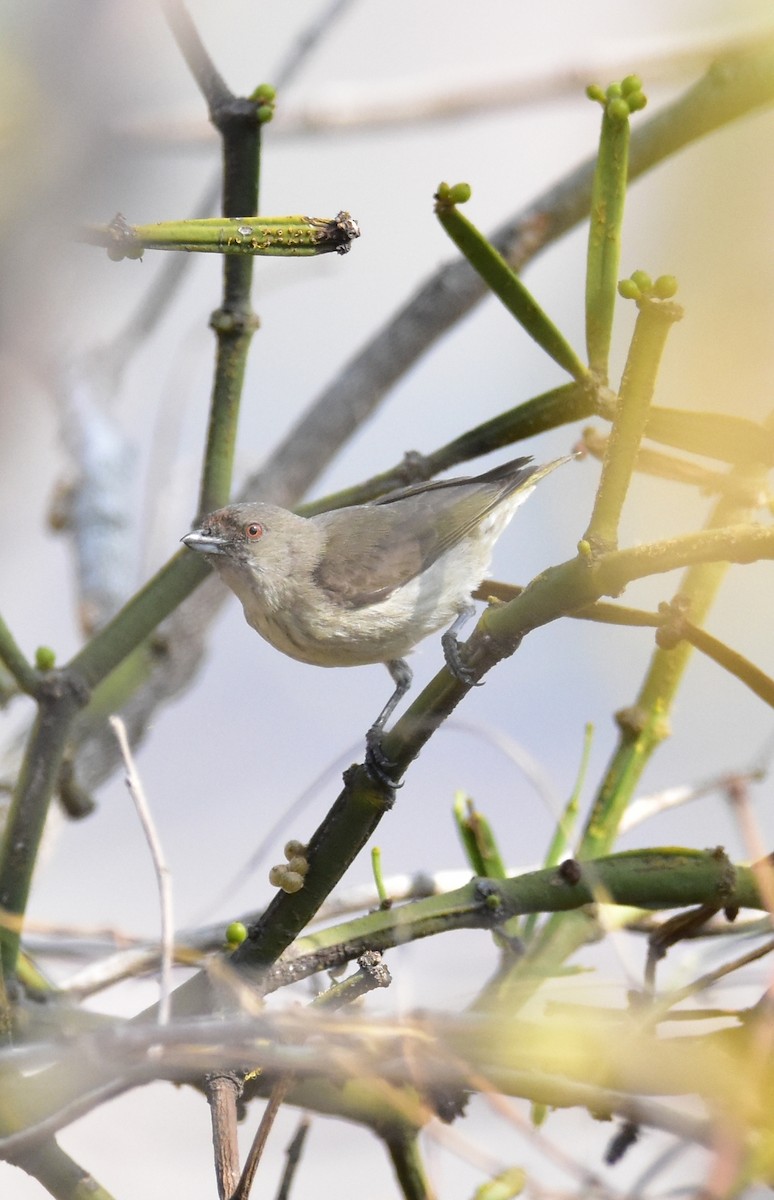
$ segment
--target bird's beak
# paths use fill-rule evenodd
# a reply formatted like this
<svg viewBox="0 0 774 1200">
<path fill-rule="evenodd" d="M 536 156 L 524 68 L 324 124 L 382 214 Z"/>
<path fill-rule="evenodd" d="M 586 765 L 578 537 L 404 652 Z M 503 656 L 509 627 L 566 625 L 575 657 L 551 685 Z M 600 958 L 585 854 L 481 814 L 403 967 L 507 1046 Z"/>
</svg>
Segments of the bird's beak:
<svg viewBox="0 0 774 1200">
<path fill-rule="evenodd" d="M 181 540 L 188 548 L 206 554 L 216 555 L 225 553 L 226 539 L 200 530 L 195 530 L 184 536 Z"/>
</svg>

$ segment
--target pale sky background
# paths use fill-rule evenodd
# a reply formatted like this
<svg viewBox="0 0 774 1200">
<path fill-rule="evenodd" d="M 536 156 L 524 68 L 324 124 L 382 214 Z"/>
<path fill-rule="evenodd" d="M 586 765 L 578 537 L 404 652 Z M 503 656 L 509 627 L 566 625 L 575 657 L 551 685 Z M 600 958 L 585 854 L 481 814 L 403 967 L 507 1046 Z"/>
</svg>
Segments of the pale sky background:
<svg viewBox="0 0 774 1200">
<path fill-rule="evenodd" d="M 69 238 L 72 226 L 122 213 L 132 222 L 172 219 L 188 214 L 215 168 L 218 142 L 206 133 L 203 103 L 154 3 L 7 3 L 0 18 L 3 122 L 22 123 L 28 133 L 5 183 L 0 418 L 1 613 L 26 652 L 45 642 L 65 661 L 79 646 L 70 549 L 46 524 L 54 488 L 70 469 L 56 410 L 40 375 L 102 344 L 121 328 L 159 269 L 161 255 L 119 264 Z M 432 214 L 432 196 L 440 179 L 471 182 L 470 219 L 488 231 L 593 152 L 600 120 L 580 89 L 577 96 L 435 124 L 292 138 L 266 133 L 262 170 L 262 211 L 331 215 L 348 208 L 363 234 L 347 257 L 257 262 L 254 305 L 262 322 L 251 351 L 238 446 L 237 483 L 262 460 L 344 363 L 454 250 Z M 383 667 L 322 671 L 285 659 L 248 629 L 233 598 L 220 614 L 194 690 L 159 713 L 137 759 L 173 871 L 177 925 L 232 916 L 269 898 L 267 871 L 288 836 L 307 838 L 338 792 L 337 775 L 319 788 L 249 881 L 220 909 L 212 904 L 271 824 L 338 756 L 361 757 L 363 735 L 390 691 Z M 621 272 L 676 273 L 687 315 L 669 339 L 657 402 L 765 416 L 774 380 L 770 354 L 774 258 L 767 178 L 773 118 L 755 115 L 696 146 L 637 182 L 629 198 Z M 671 46 L 763 28 L 769 11 L 754 0 L 660 0 L 512 3 L 507 0 L 360 0 L 309 61 L 286 96 L 288 105 L 370 89 L 398 96 L 498 77 L 551 76 L 565 69 L 610 64 L 598 82 L 639 70 L 642 58 Z M 174 553 L 195 509 L 215 343 L 206 322 L 219 297 L 220 261 L 202 255 L 161 325 L 135 358 L 113 410 L 136 454 L 136 585 Z M 586 721 L 596 726 L 586 803 L 615 742 L 614 711 L 631 702 L 652 649 L 652 633 L 567 622 L 538 632 L 466 699 L 457 717 L 515 740 L 540 766 L 560 804 L 573 786 Z M 465 429 L 562 381 L 560 372 L 490 299 L 438 344 L 402 381 L 313 489 L 319 496 L 391 466 L 409 449 L 430 451 Z M 541 861 L 554 820 L 514 762 L 479 734 L 449 726 L 432 739 L 377 834 L 386 873 L 464 867 L 449 809 L 456 789 L 469 791 L 495 824 L 505 857 L 516 867 Z M 155 886 L 141 832 L 120 781 L 102 788 L 93 818 L 56 828 L 36 880 L 31 913 L 36 920 L 154 935 L 158 923 Z M 60 1142 L 121 1200 L 177 1194 L 200 1200 L 213 1196 L 207 1109 L 196 1094 L 159 1085 L 123 1097 L 64 1132 Z M 773 732 L 769 712 L 740 685 L 697 658 L 674 714 L 674 738 L 658 753 L 642 785 L 649 792 L 753 765 Z M 301 0 L 275 7 L 240 0 L 191 0 L 190 12 L 231 89 L 245 94 L 267 79 L 321 3 Z M 521 582 L 571 554 L 586 525 L 598 467 L 572 464 L 543 483 L 498 545 L 492 575 Z M 464 1006 L 494 960 L 484 934 L 407 948 L 390 959 L 397 982 L 387 1004 Z M 367 1132 L 318 1121 L 296 1195 L 393 1197 L 397 1192 L 386 1160 Z M 584 229 L 553 244 L 528 270 L 525 281 L 582 354 Z M 713 614 L 709 628 L 771 673 L 770 609 L 747 603 L 752 581 L 770 585 L 773 567 L 736 568 Z M 722 845 L 737 859 L 748 854 L 722 798 L 712 797 L 636 831 L 622 845 Z M 673 484 L 637 481 L 624 519 L 624 544 L 692 528 L 707 504 Z M 464 1134 L 510 1162 L 534 1162 L 539 1179 L 568 1184 L 478 1100 Z M 597 1132 L 583 1113 L 551 1118 L 545 1132 L 597 1170 L 610 1128 Z M 482 1180 L 480 1173 L 436 1148 L 429 1152 L 442 1200 L 464 1200 Z M 470 466 L 475 472 L 523 451 L 542 461 L 567 452 L 580 430 L 570 426 Z M 273 1195 L 295 1114 L 282 1114 L 256 1195 Z M 26 1200 L 44 1194 L 36 1182 L 0 1163 L 0 1195 Z M 440 642 L 431 638 L 412 656 L 417 688 L 441 666 Z M 607 1178 L 616 1187 L 642 1170 L 660 1142 L 655 1135 Z M 156 995 L 151 984 L 103 1001 L 112 1010 L 140 1009 Z M 627 592 L 628 603 L 653 606 L 672 592 L 662 579 Z M 774 834 L 768 781 L 755 792 L 764 843 Z M 695 77 L 650 87 L 655 111 Z M 615 369 L 620 371 L 632 319 L 626 311 L 616 332 Z M 29 716 L 21 702 L 2 718 L 7 741 Z M 371 868 L 364 852 L 344 883 L 367 883 Z M 698 1155 L 680 1168 L 696 1179 Z"/>
</svg>

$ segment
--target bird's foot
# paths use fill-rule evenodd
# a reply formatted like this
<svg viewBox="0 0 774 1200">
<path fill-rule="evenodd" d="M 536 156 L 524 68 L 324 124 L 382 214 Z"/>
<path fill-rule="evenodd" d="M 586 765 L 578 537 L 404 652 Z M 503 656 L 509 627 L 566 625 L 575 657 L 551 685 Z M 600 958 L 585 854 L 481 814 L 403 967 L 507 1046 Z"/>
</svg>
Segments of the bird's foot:
<svg viewBox="0 0 774 1200">
<path fill-rule="evenodd" d="M 393 790 L 401 787 L 404 785 L 396 779 L 394 774 L 397 764 L 385 754 L 382 743 L 383 733 L 383 728 L 376 723 L 367 731 L 366 739 L 365 767 L 372 779 L 378 784 Z"/>
<path fill-rule="evenodd" d="M 450 630 L 442 635 L 442 645 L 446 664 L 450 672 L 458 681 L 467 686 L 483 686 L 483 680 L 477 680 L 474 671 L 463 662 L 462 657 L 461 646 L 455 634 Z"/>
</svg>

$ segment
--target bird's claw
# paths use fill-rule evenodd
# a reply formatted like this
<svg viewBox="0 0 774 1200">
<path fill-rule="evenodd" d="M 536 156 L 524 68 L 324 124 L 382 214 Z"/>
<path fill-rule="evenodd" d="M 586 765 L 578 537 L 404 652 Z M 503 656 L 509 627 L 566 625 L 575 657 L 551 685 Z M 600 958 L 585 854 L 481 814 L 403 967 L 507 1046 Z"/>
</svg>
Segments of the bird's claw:
<svg viewBox="0 0 774 1200">
<path fill-rule="evenodd" d="M 448 630 L 442 637 L 442 645 L 446 664 L 450 672 L 458 681 L 467 686 L 483 686 L 483 680 L 477 680 L 474 671 L 462 661 L 461 646 L 456 636 Z"/>
<path fill-rule="evenodd" d="M 396 765 L 394 761 L 388 758 L 383 749 L 382 742 L 383 730 L 375 724 L 368 731 L 366 735 L 366 743 L 365 766 L 368 773 L 375 782 L 392 790 L 402 787 L 402 782 L 397 781 L 393 775 Z"/>
</svg>

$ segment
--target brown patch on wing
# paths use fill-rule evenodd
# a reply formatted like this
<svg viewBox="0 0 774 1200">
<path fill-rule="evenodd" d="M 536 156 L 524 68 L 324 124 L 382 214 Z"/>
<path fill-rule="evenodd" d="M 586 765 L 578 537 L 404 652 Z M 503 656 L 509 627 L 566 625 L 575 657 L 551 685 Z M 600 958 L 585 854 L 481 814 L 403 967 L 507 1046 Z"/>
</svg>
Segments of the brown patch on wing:
<svg viewBox="0 0 774 1200">
<path fill-rule="evenodd" d="M 384 600 L 398 588 L 411 580 L 433 560 L 427 556 L 433 552 L 421 530 L 409 528 L 410 524 L 399 511 L 368 507 L 324 514 L 327 538 L 323 555 L 314 572 L 315 580 L 333 602 L 347 608 L 361 608 Z"/>
<path fill-rule="evenodd" d="M 443 480 L 408 488 L 373 504 L 330 512 L 313 519 L 325 529 L 327 539 L 322 557 L 314 572 L 315 580 L 333 602 L 347 608 L 359 608 L 380 602 L 428 568 L 433 562 L 468 536 L 492 510 L 534 472 L 535 468 L 523 466 L 530 460 L 518 460 L 483 476 L 467 480 Z"/>
</svg>

